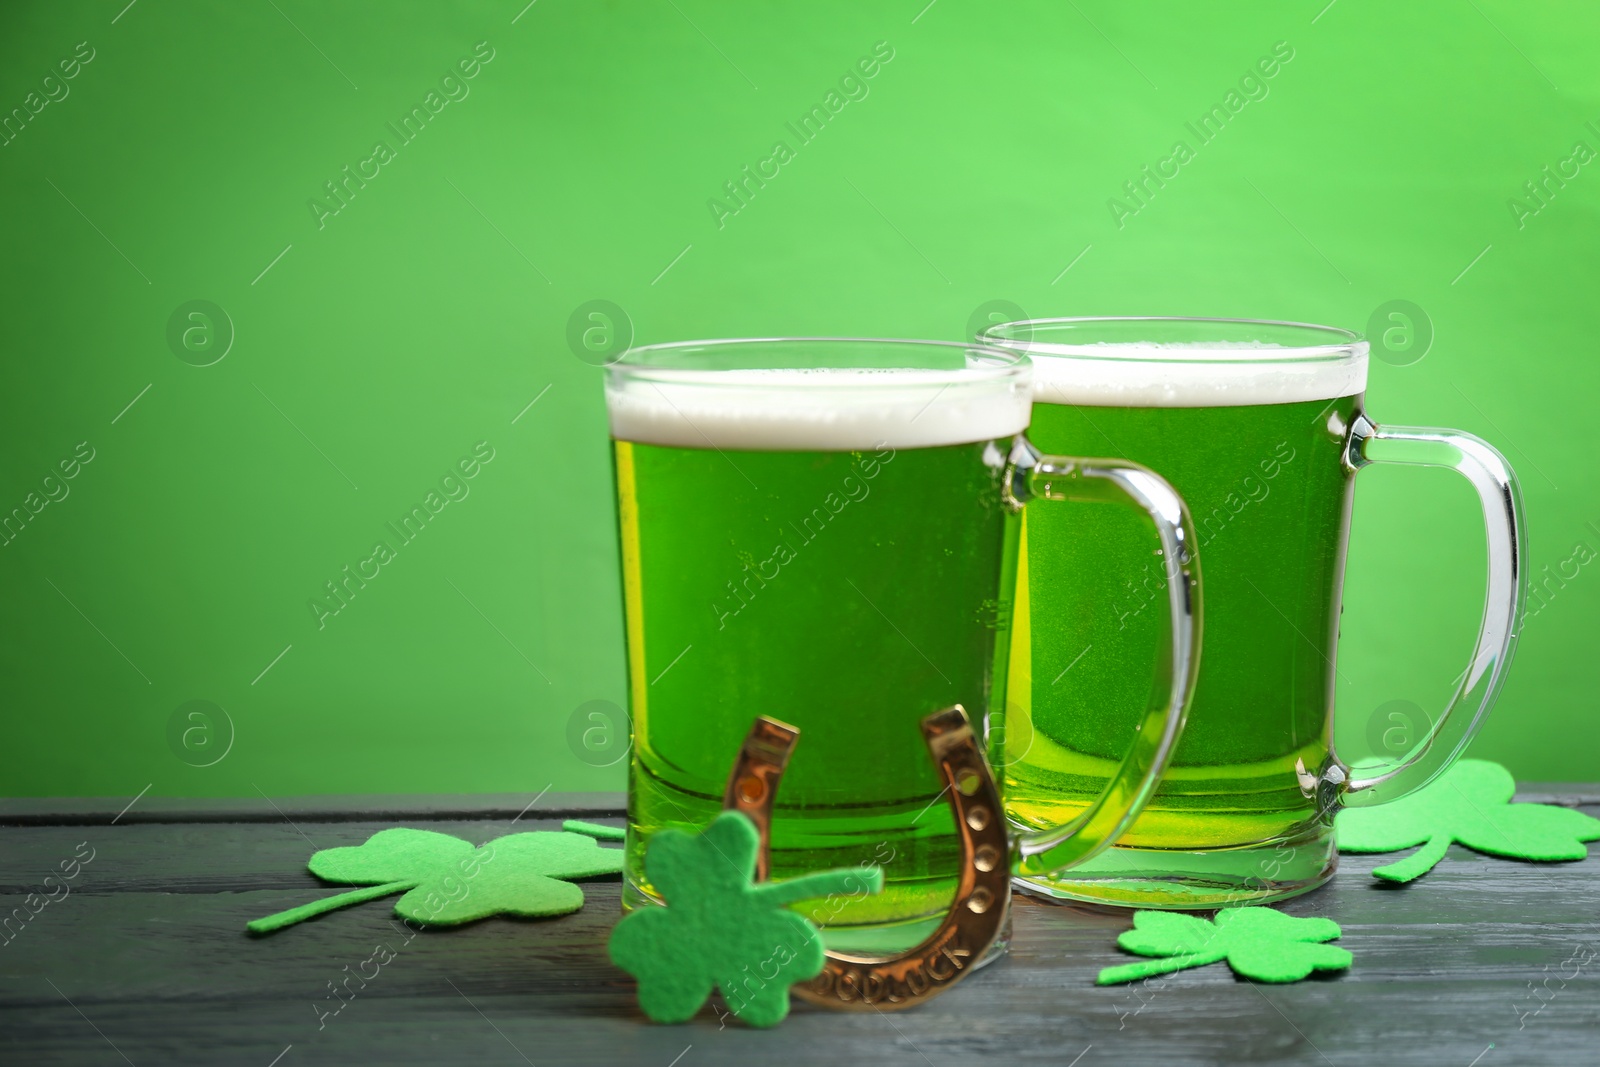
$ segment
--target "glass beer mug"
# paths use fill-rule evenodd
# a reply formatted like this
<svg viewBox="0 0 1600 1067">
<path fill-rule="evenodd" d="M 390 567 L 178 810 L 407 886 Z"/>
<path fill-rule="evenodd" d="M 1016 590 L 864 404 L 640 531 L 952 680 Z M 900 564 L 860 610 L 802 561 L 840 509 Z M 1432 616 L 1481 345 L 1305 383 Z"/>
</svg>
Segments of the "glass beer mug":
<svg viewBox="0 0 1600 1067">
<path fill-rule="evenodd" d="M 750 812 L 764 835 L 761 874 L 781 878 L 866 863 L 884 869 L 883 890 L 795 909 L 819 922 L 832 956 L 817 999 L 898 1008 L 938 991 L 943 977 L 998 950 L 1009 912 L 1008 874 L 1024 855 L 1039 869 L 1064 870 L 1107 848 L 1143 807 L 1179 736 L 1195 666 L 1199 623 L 1190 527 L 1181 499 L 1160 477 L 1136 463 L 1039 455 L 1022 435 L 1030 416 L 1032 368 L 1027 357 L 970 343 L 798 338 L 688 342 L 631 349 L 607 370 L 606 398 L 614 446 L 634 749 L 630 765 L 624 901 L 629 908 L 660 900 L 642 861 L 651 838 L 668 826 L 698 832 L 727 804 Z M 1068 818 L 1009 839 L 983 750 L 998 756 L 1003 727 L 1020 528 L 1026 502 L 1039 498 L 1113 500 L 1131 505 L 1141 522 L 1131 538 L 1160 573 L 1162 639 L 1138 671 L 1151 682 L 1150 699 L 1122 736 L 1115 766 L 1086 805 Z"/>
<path fill-rule="evenodd" d="M 1479 727 L 1499 692 L 1513 651 L 1525 563 L 1520 493 L 1509 463 L 1487 442 L 1460 431 L 1378 425 L 1366 415 L 1368 344 L 1345 330 L 1294 323 L 1167 318 L 1033 320 L 993 326 L 980 335 L 985 342 L 1033 357 L 1036 381 L 1031 438 L 1052 451 L 1119 457 L 1159 468 L 1192 506 L 1205 573 L 1205 651 L 1185 732 L 1155 797 L 1112 849 L 1069 872 L 1025 871 L 1020 888 L 1049 896 L 1142 907 L 1207 908 L 1284 898 L 1323 884 L 1337 865 L 1332 819 L 1340 806 L 1390 802 L 1422 786 L 1451 764 Z M 1373 462 L 1444 467 L 1464 475 L 1476 490 L 1488 541 L 1487 599 L 1473 657 L 1452 701 L 1402 758 L 1346 764 L 1333 749 L 1335 659 L 1355 473 Z M 1019 595 L 1010 696 L 1031 746 L 1005 757 L 1007 811 L 1025 827 L 1048 827 L 1087 807 L 1118 763 L 1122 735 L 1143 711 L 1142 664 L 1163 633 L 1121 517 L 1109 509 L 1081 510 L 1068 519 L 1047 510 L 1028 514 L 1025 540 L 1027 607 Z M 1073 686 L 1048 684 L 1055 670 L 1087 647 Z"/>
</svg>

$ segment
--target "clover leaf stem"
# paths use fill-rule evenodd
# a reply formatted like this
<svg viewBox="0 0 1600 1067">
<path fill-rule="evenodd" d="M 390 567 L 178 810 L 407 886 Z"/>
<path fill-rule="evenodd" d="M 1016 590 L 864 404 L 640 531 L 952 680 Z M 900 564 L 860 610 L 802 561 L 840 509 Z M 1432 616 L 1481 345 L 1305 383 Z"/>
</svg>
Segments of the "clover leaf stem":
<svg viewBox="0 0 1600 1067">
<path fill-rule="evenodd" d="M 880 867 L 864 867 L 853 870 L 826 871 L 771 883 L 763 883 L 753 887 L 752 892 L 767 903 L 774 906 L 788 904 L 800 900 L 840 893 L 868 895 L 882 889 L 883 875 Z"/>
<path fill-rule="evenodd" d="M 1146 978 L 1186 968 L 1206 965 L 1226 958 L 1227 950 L 1222 950 L 1145 960 L 1117 967 L 1109 967 L 1102 970 L 1096 980 L 1096 985 L 1109 985 Z"/>
<path fill-rule="evenodd" d="M 361 888 L 293 908 L 249 922 L 246 928 L 251 934 L 266 934 L 332 910 L 378 898 L 413 888 L 420 883 L 414 879 Z"/>
<path fill-rule="evenodd" d="M 1373 876 L 1399 883 L 1408 882 L 1426 873 L 1445 856 L 1453 839 L 1451 833 L 1439 833 L 1430 838 L 1420 849 L 1399 861 L 1373 870 Z"/>
</svg>

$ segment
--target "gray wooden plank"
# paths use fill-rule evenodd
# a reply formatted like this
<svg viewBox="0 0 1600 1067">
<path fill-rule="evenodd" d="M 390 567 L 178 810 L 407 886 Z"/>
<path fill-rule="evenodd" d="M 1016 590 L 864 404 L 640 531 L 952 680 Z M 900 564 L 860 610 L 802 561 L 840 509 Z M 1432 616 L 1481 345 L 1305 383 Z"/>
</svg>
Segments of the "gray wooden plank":
<svg viewBox="0 0 1600 1067">
<path fill-rule="evenodd" d="M 530 793 L 508 794 L 322 795 L 274 797 L 183 798 L 167 797 L 0 797 L 0 825 L 59 825 L 158 822 L 218 822 L 241 821 L 274 822 L 286 817 L 301 821 L 390 820 L 412 819 L 443 820 L 512 818 L 532 805 L 533 812 L 574 818 L 625 812 L 626 796 L 622 792 Z M 1600 805 L 1600 788 L 1593 784 L 1524 782 L 1518 785 L 1517 801 L 1561 804 L 1567 806 Z"/>
<path fill-rule="evenodd" d="M 122 797 L 118 798 L 0 797 L 0 825 L 89 825 L 118 823 L 276 822 L 286 818 L 307 822 L 366 820 L 446 820 L 511 818 L 528 811 L 575 818 L 622 813 L 626 805 L 625 794 L 618 792 L 559 793 L 531 792 L 524 794 L 495 794 L 358 796 L 332 795 L 222 798 Z"/>
<path fill-rule="evenodd" d="M 1179 973 L 1162 982 L 1101 989 L 1091 984 L 1100 967 L 1127 960 L 1113 940 L 1129 924 L 1126 911 L 1018 901 L 1011 954 L 928 1006 L 900 1014 L 826 1012 L 801 1005 L 777 1031 L 754 1031 L 707 1008 L 692 1023 L 664 1028 L 644 1022 L 634 1006 L 632 980 L 607 962 L 603 945 L 620 911 L 616 880 L 587 883 L 588 906 L 576 915 L 545 921 L 491 920 L 461 929 L 408 935 L 391 922 L 391 902 L 373 901 L 257 940 L 243 933 L 246 920 L 333 892 L 302 869 L 312 847 L 359 843 L 389 820 L 293 827 L 279 823 L 119 824 L 115 826 L 16 826 L 0 829 L 0 908 L 16 907 L 22 893 L 85 839 L 97 850 L 66 898 L 48 906 L 0 949 L 0 1058 L 9 1063 L 269 1063 L 288 1047 L 277 1067 L 324 1063 L 631 1064 L 689 1067 L 733 1062 L 943 1064 L 985 1061 L 1092 1066 L 1105 1063 L 1470 1064 L 1591 1062 L 1600 1022 L 1600 957 L 1579 971 L 1561 965 L 1579 948 L 1600 952 L 1593 886 L 1600 860 L 1534 865 L 1487 858 L 1456 847 L 1436 870 L 1409 888 L 1379 888 L 1367 872 L 1394 857 L 1348 856 L 1331 886 L 1282 906 L 1289 914 L 1329 916 L 1340 922 L 1357 965 L 1346 975 L 1279 987 L 1239 981 L 1223 965 Z M 380 942 L 396 954 L 337 1014 L 318 1019 L 331 1005 L 327 985 L 360 968 Z M 429 821 L 428 826 L 478 842 L 514 829 L 554 829 L 555 819 Z M 1536 1016 L 1527 985 L 1546 982 L 1553 993 Z"/>
</svg>

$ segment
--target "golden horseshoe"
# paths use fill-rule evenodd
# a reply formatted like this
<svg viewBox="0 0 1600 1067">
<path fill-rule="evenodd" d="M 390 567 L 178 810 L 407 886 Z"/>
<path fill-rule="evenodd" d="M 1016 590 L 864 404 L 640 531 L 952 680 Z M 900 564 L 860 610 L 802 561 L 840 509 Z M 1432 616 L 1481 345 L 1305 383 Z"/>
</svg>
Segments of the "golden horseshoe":
<svg viewBox="0 0 1600 1067">
<path fill-rule="evenodd" d="M 961 844 L 961 865 L 956 897 L 939 928 L 919 945 L 895 955 L 858 955 L 827 951 L 824 971 L 813 980 L 795 986 L 792 991 L 811 1003 L 848 1010 L 900 1010 L 927 1001 L 956 984 L 984 957 L 1003 929 L 1009 912 L 1011 855 L 999 794 L 963 707 L 956 705 L 922 719 L 921 729 L 954 813 Z M 751 818 L 761 837 L 755 880 L 768 877 L 771 810 L 780 779 L 801 731 L 764 715 L 754 722 L 728 779 L 723 808 L 739 811 Z"/>
</svg>

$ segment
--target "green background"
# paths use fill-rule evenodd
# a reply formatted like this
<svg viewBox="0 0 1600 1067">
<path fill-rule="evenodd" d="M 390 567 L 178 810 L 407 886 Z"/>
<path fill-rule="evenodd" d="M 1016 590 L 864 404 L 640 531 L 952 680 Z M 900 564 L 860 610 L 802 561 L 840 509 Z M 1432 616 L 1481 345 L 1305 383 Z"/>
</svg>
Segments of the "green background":
<svg viewBox="0 0 1600 1067">
<path fill-rule="evenodd" d="M 696 1 L 321 5 L 298 0 L 211 5 L 114 0 L 97 4 L 7 4 L 0 12 L 0 108 L 20 107 L 81 40 L 95 57 L 0 150 L 4 378 L 0 393 L 0 509 L 17 508 L 82 440 L 96 456 L 0 553 L 4 725 L 0 793 L 22 795 L 402 793 L 621 788 L 623 763 L 594 768 L 568 745 L 568 720 L 584 701 L 625 699 L 620 594 L 600 371 L 577 357 L 565 338 L 574 308 L 599 297 L 625 308 L 639 341 L 784 333 L 959 337 L 985 302 L 1006 299 L 1031 314 L 1184 314 L 1290 318 L 1362 329 L 1382 303 L 1403 298 L 1423 308 L 1436 335 L 1426 357 L 1406 367 L 1373 362 L 1368 407 L 1379 421 L 1461 427 L 1496 441 L 1522 473 L 1534 572 L 1600 545 L 1593 310 L 1600 253 L 1600 168 L 1588 164 L 1520 227 L 1507 202 L 1582 141 L 1600 150 L 1600 12 L 1585 4 L 1307 2 L 1212 5 L 898 3 L 722 4 Z M 1341 646 L 1341 737 L 1361 738 L 1375 709 L 1395 699 L 1437 710 L 1466 661 L 1483 591 L 1482 537 L 1467 486 L 1445 472 L 1380 469 L 1360 477 Z M 1500 706 L 1473 750 L 1527 779 L 1599 780 L 1600 566 L 1578 570 L 1530 620 Z M 308 604 L 482 440 L 496 457 L 322 629 Z M 192 299 L 220 304 L 237 334 L 223 360 L 197 368 L 168 345 L 167 320 Z M 233 745 L 212 767 L 190 767 L 168 735 L 175 708 L 198 698 L 227 710 Z M 1294 55 L 1208 145 L 1187 130 L 1282 40 Z M 882 40 L 894 54 L 810 144 L 787 130 Z M 408 145 L 388 129 L 482 41 L 495 55 Z M 795 156 L 720 228 L 707 202 L 782 139 Z M 383 139 L 396 155 L 321 228 L 308 202 Z M 1182 139 L 1196 157 L 1119 227 L 1108 202 Z"/>
</svg>

